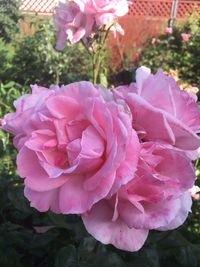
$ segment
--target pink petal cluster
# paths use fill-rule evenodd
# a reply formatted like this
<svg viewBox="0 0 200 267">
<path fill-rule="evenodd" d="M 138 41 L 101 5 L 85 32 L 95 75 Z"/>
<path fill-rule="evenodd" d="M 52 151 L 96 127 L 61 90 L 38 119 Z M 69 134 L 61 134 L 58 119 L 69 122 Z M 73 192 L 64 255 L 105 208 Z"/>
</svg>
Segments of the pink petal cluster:
<svg viewBox="0 0 200 267">
<path fill-rule="evenodd" d="M 115 96 L 120 98 L 125 99 L 131 110 L 133 117 L 133 126 L 140 134 L 142 140 L 149 141 L 163 141 L 178 148 L 186 150 L 194 150 L 199 147 L 200 137 L 196 134 L 200 132 L 200 111 L 195 100 L 191 95 L 184 91 L 179 89 L 174 79 L 171 77 L 165 75 L 161 69 L 154 76 L 149 69 L 145 67 L 141 67 L 136 72 L 136 83 L 134 83 L 129 86 L 122 86 L 117 88 L 114 92 Z"/>
<path fill-rule="evenodd" d="M 6 123 L 4 129 L 14 134 L 14 145 L 18 149 L 17 162 L 17 167 L 19 175 L 25 178 L 25 195 L 30 201 L 32 206 L 42 212 L 49 210 L 49 209 L 56 213 L 71 214 L 81 214 L 87 211 L 97 202 L 108 195 L 116 193 L 121 186 L 131 180 L 136 170 L 137 166 L 139 150 L 139 141 L 136 132 L 132 129 L 131 122 L 131 114 L 126 112 L 126 107 L 111 100 L 106 100 L 103 98 L 109 98 L 108 91 L 101 94 L 90 82 L 80 82 L 61 87 L 54 87 L 50 89 L 34 86 L 32 88 L 32 94 L 22 96 L 15 104 L 16 112 L 5 116 Z"/>
<path fill-rule="evenodd" d="M 174 33 L 173 32 L 173 31 L 172 27 L 166 27 L 165 32 L 165 33 L 170 34 Z"/>
<path fill-rule="evenodd" d="M 81 40 L 84 36 L 87 37 L 92 33 L 94 24 L 94 19 L 92 15 L 86 15 L 81 12 L 78 6 L 73 2 L 71 1 L 67 3 L 62 3 L 60 2 L 55 14 L 54 19 L 57 30 L 57 38 L 56 49 L 59 50 L 63 50 L 65 47 L 67 39 L 72 44 L 76 43 Z"/>
<path fill-rule="evenodd" d="M 116 19 L 119 17 L 123 16 L 128 13 L 128 6 L 129 4 L 127 0 L 74 0 L 74 1 L 79 7 L 81 11 L 82 12 L 87 15 L 93 15 L 95 19 L 96 25 L 99 26 L 106 25 L 111 23 Z"/>
<path fill-rule="evenodd" d="M 15 102 L 16 112 L 5 115 L 1 128 L 14 134 L 14 144 L 18 151 L 17 166 L 20 176 L 25 178 L 25 195 L 29 200 L 32 206 L 41 211 L 51 210 L 56 213 L 81 215 L 87 231 L 98 240 L 105 244 L 112 244 L 117 248 L 129 251 L 137 251 L 142 247 L 148 235 L 149 231 L 153 229 L 163 231 L 177 228 L 184 222 L 191 208 L 192 204 L 190 190 L 194 186 L 195 174 L 191 160 L 197 156 L 197 150 L 200 145 L 200 139 L 197 134 L 200 130 L 200 111 L 193 97 L 178 88 L 175 81 L 160 70 L 154 75 L 146 67 L 140 67 L 136 73 L 136 82 L 128 86 L 120 86 L 114 90 L 98 89 L 88 82 L 80 82 L 60 87 L 54 86 L 49 89 L 33 85 L 31 94 L 25 95 Z"/>
<path fill-rule="evenodd" d="M 97 29 L 104 25 L 109 25 L 113 23 L 117 18 L 123 16 L 128 13 L 128 6 L 129 4 L 127 0 L 91 0 L 74 0 L 72 1 L 67 1 L 67 3 L 60 3 L 56 10 L 56 15 L 55 13 L 54 19 L 57 30 L 57 40 L 56 49 L 61 50 L 65 49 L 66 41 L 68 41 L 73 44 L 78 42 L 84 37 L 88 37 Z M 113 29 L 114 33 L 118 32 L 123 34 L 123 30 L 118 23 Z"/>
<path fill-rule="evenodd" d="M 192 187 L 195 179 L 194 171 L 191 163 L 184 153 L 177 150 L 163 143 L 150 142 L 146 142 L 141 145 L 140 158 L 137 171 L 131 181 L 121 187 L 119 191 L 111 198 L 102 200 L 93 206 L 90 212 L 83 216 L 83 221 L 88 232 L 92 234 L 95 238 L 105 244 L 114 244 L 117 248 L 129 251 L 137 251 L 142 247 L 147 237 L 150 230 L 154 229 L 163 231 L 164 230 L 174 229 L 181 225 L 185 220 L 191 207 L 192 202 L 188 189 Z"/>
<path fill-rule="evenodd" d="M 191 209 L 192 202 L 190 191 L 194 184 L 195 178 L 195 173 L 191 160 L 197 156 L 197 149 L 200 145 L 200 139 L 197 134 L 200 132 L 200 111 L 193 97 L 178 88 L 174 79 L 167 76 L 160 70 L 153 76 L 148 68 L 142 67 L 136 71 L 136 82 L 128 86 L 121 86 L 113 90 L 113 94 L 116 99 L 125 101 L 131 110 L 132 116 L 132 123 L 133 129 L 137 131 L 138 137 L 140 141 L 140 154 L 136 172 L 131 181 L 121 187 L 117 193 L 100 201 L 92 207 L 90 211 L 82 216 L 87 231 L 104 244 L 112 244 L 118 248 L 129 251 L 137 251 L 142 247 L 148 235 L 149 230 L 155 230 L 164 231 L 174 229 L 180 226 L 185 220 Z"/>
<path fill-rule="evenodd" d="M 183 41 L 184 42 L 188 42 L 190 39 L 191 35 L 190 34 L 182 33 L 181 32 L 181 37 Z"/>
</svg>

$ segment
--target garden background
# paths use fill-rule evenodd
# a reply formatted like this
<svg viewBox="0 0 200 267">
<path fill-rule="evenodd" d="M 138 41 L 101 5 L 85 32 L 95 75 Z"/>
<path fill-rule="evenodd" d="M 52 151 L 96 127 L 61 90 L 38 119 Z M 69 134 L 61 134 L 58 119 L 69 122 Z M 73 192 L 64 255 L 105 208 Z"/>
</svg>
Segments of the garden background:
<svg viewBox="0 0 200 267">
<path fill-rule="evenodd" d="M 139 252 L 129 253 L 118 250 L 111 246 L 104 246 L 87 234 L 80 220 L 73 216 L 54 215 L 50 212 L 42 214 L 29 207 L 29 203 L 23 196 L 23 180 L 19 178 L 16 172 L 15 159 L 16 153 L 11 144 L 11 137 L 0 130 L 0 267 L 92 267 L 124 267 L 196 267 L 200 266 L 200 202 L 197 194 L 193 205 L 192 212 L 183 226 L 176 230 L 162 233 L 152 231 L 145 245 Z M 55 33 L 51 15 L 30 15 L 19 10 L 20 4 L 18 0 L 0 0 L 0 119 L 5 114 L 14 110 L 12 102 L 21 95 L 29 91 L 29 85 L 35 83 L 48 86 L 52 84 L 65 84 L 76 81 L 91 79 L 92 73 L 88 70 L 91 63 L 86 52 L 81 45 L 72 46 L 68 44 L 63 52 L 55 52 Z M 172 34 L 165 33 L 169 18 L 151 18 L 146 14 L 139 18 L 132 13 L 124 17 L 121 22 L 126 32 L 124 37 L 109 37 L 104 57 L 104 64 L 101 70 L 100 77 L 101 83 L 110 87 L 117 84 L 127 84 L 134 80 L 134 71 L 138 66 L 145 65 L 155 71 L 160 67 L 175 77 L 181 88 L 192 93 L 197 93 L 197 88 L 200 88 L 200 22 L 198 10 L 194 9 L 191 14 L 177 21 Z M 200 183 L 200 164 L 196 163 L 197 186 Z M 181 33 L 186 33 L 191 35 L 189 42 L 184 42 L 181 37 Z"/>
</svg>

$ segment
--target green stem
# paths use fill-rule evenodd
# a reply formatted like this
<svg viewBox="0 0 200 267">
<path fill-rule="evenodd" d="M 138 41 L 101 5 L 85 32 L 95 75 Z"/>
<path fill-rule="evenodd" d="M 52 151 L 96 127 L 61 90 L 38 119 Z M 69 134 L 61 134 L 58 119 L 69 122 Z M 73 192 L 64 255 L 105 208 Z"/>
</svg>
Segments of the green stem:
<svg viewBox="0 0 200 267">
<path fill-rule="evenodd" d="M 93 62 L 93 83 L 96 84 L 98 83 L 99 72 L 101 64 L 101 49 L 98 49 L 96 53 L 94 53 Z"/>
<path fill-rule="evenodd" d="M 94 41 L 92 48 L 92 52 L 89 48 L 84 42 L 82 39 L 81 42 L 84 48 L 85 48 L 92 60 L 93 82 L 93 84 L 97 84 L 99 81 L 99 75 L 102 61 L 103 57 L 102 56 L 102 52 L 104 51 L 105 43 L 109 33 L 110 29 L 113 25 L 110 25 L 110 26 L 107 30 L 103 29 L 98 33 L 100 34 L 95 37 L 97 37 Z M 97 47 L 97 49 L 95 49 L 95 44 Z"/>
<path fill-rule="evenodd" d="M 195 169 L 196 169 L 199 163 L 199 158 L 200 160 L 199 156 L 195 163 Z"/>
<path fill-rule="evenodd" d="M 94 52 L 93 57 L 93 83 L 96 84 L 98 83 L 99 76 L 101 64 L 102 62 L 102 52 L 104 51 L 106 39 L 107 39 L 110 28 L 114 25 L 112 25 L 104 32 L 106 33 L 102 36 L 101 34 L 99 40 L 97 44 L 98 44 L 98 48 L 96 52 Z"/>
<path fill-rule="evenodd" d="M 97 84 L 98 74 L 98 70 L 95 63 L 93 65 L 93 84 Z"/>
<path fill-rule="evenodd" d="M 83 46 L 86 50 L 90 56 L 92 56 L 91 52 L 87 46 L 81 38 L 81 42 Z"/>
<path fill-rule="evenodd" d="M 60 81 L 59 69 L 58 71 L 57 69 L 56 74 L 56 84 L 59 85 Z"/>
</svg>

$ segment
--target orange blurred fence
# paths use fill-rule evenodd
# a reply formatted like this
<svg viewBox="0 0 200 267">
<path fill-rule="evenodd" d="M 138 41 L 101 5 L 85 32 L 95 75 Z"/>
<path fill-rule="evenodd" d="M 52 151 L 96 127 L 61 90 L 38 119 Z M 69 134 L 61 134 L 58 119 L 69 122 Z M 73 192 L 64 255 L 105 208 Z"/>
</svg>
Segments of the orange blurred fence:
<svg viewBox="0 0 200 267">
<path fill-rule="evenodd" d="M 173 5 L 173 0 L 134 0 L 132 6 L 131 4 L 129 13 L 131 16 L 147 18 L 169 18 L 171 14 L 171 12 Z M 177 18 L 183 18 L 188 15 L 189 15 L 195 11 L 200 12 L 200 1 L 180 0 L 179 0 L 177 4 Z"/>
</svg>

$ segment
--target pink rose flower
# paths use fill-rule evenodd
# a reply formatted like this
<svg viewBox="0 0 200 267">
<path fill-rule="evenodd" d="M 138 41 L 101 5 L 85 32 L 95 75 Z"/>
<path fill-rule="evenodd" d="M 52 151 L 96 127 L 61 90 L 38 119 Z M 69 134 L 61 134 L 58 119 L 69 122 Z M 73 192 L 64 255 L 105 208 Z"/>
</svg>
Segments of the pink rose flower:
<svg viewBox="0 0 200 267">
<path fill-rule="evenodd" d="M 131 121 L 131 115 L 126 105 L 122 102 L 118 103 L 114 102 L 108 90 L 98 91 L 90 82 L 80 82 L 61 87 L 56 86 L 49 89 L 36 86 L 33 86 L 32 94 L 25 95 L 15 102 L 16 112 L 6 115 L 4 119 L 6 123 L 3 127 L 3 129 L 15 135 L 14 144 L 19 151 L 17 157 L 17 167 L 19 175 L 25 178 L 25 195 L 30 201 L 32 206 L 42 212 L 49 210 L 49 209 L 56 213 L 71 214 L 80 214 L 86 212 L 97 202 L 108 195 L 111 196 L 116 193 L 118 189 L 132 179 L 137 166 L 139 151 L 139 141 L 137 135 L 132 128 Z"/>
<path fill-rule="evenodd" d="M 1 119 L 0 120 L 0 126 L 6 125 L 5 124 L 5 120 Z"/>
<path fill-rule="evenodd" d="M 128 13 L 128 9 L 129 3 L 127 0 L 74 0 L 75 3 L 79 6 L 81 11 L 85 14 L 90 15 L 94 15 L 97 26 L 100 26 L 109 24 L 119 17 L 123 16 Z"/>
<path fill-rule="evenodd" d="M 182 39 L 184 42 L 188 42 L 191 36 L 190 34 L 182 33 L 181 34 Z"/>
<path fill-rule="evenodd" d="M 57 40 L 56 49 L 58 50 L 62 50 L 65 48 L 66 42 L 67 40 L 71 42 L 73 44 L 78 42 L 79 41 L 84 37 L 88 37 L 92 32 L 94 23 L 94 18 L 90 15 L 86 15 L 81 12 L 78 6 L 73 2 L 71 1 L 67 3 L 61 3 L 60 1 L 59 5 L 56 10 L 56 15 L 55 13 L 54 19 L 57 30 Z"/>
<path fill-rule="evenodd" d="M 165 32 L 165 33 L 170 34 L 174 33 L 173 32 L 173 29 L 170 27 L 166 27 Z"/>
<path fill-rule="evenodd" d="M 136 83 L 132 83 L 130 86 L 122 86 L 112 91 L 117 98 L 124 98 L 132 111 L 133 119 L 133 128 L 137 130 L 140 135 L 140 138 L 144 141 L 164 141 L 172 145 L 185 150 L 196 150 L 200 145 L 200 139 L 197 134 L 200 132 L 200 111 L 193 97 L 192 97 L 186 92 L 179 89 L 174 79 L 163 74 L 162 70 L 159 70 L 155 75 L 151 74 L 150 69 L 141 66 L 136 72 Z"/>
<path fill-rule="evenodd" d="M 148 235 L 149 229 L 165 230 L 174 229 L 181 225 L 185 220 L 191 208 L 192 201 L 188 190 L 194 183 L 195 177 L 194 170 L 190 161 L 184 153 L 169 146 L 161 143 L 153 143 L 143 143 L 140 154 L 140 158 L 137 172 L 131 181 L 121 187 L 117 194 L 108 199 L 102 200 L 93 206 L 91 210 L 87 213 L 82 215 L 83 221 L 88 232 L 98 240 L 105 244 L 112 244 L 118 248 L 129 251 L 137 251 L 142 247 Z"/>
</svg>

